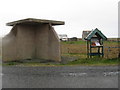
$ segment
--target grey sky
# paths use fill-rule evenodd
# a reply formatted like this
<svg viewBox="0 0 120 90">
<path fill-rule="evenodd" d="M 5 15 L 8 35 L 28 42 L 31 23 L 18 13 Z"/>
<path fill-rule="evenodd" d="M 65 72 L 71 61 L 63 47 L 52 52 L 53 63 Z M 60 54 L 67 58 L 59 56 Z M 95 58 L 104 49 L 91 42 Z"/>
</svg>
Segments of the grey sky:
<svg viewBox="0 0 120 90">
<path fill-rule="evenodd" d="M 2 36 L 6 34 L 10 31 L 11 27 L 4 25 L 8 22 L 9 22 L 21 19 L 30 18 L 46 19 L 55 20 L 65 21 L 65 25 L 63 26 L 55 26 L 55 29 L 58 34 L 67 34 L 69 38 L 70 37 L 82 37 L 82 31 L 85 30 L 91 30 L 97 28 L 101 30 L 107 37 L 118 37 L 118 1 L 120 0 L 1 0 L 0 3 L 0 13 L 1 11 L 0 18 L 0 36 Z"/>
</svg>

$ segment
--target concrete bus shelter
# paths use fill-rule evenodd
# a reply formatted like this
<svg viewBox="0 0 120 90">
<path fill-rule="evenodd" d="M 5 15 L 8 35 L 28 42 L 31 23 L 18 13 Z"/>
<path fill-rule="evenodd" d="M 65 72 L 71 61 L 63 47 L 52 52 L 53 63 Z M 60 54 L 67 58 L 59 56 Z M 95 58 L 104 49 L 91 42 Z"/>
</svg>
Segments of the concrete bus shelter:
<svg viewBox="0 0 120 90">
<path fill-rule="evenodd" d="M 5 24 L 8 26 L 13 26 L 13 27 L 8 35 L 5 36 L 2 41 L 2 60 L 5 61 L 9 61 L 31 59 L 37 59 L 48 60 L 61 61 L 60 48 L 60 41 L 53 27 L 51 26 L 60 25 L 64 25 L 64 22 L 62 21 L 57 21 L 49 20 L 39 19 L 27 18 L 29 19 L 25 19 L 12 22 Z"/>
</svg>

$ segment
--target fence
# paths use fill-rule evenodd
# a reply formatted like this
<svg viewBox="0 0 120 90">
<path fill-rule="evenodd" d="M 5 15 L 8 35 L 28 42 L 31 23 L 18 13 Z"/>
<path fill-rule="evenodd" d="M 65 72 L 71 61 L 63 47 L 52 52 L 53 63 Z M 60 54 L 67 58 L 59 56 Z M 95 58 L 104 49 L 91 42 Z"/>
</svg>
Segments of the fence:
<svg viewBox="0 0 120 90">
<path fill-rule="evenodd" d="M 108 58 L 115 58 L 119 57 L 120 51 L 120 47 L 104 47 L 105 57 Z"/>
<path fill-rule="evenodd" d="M 64 54 L 68 53 L 69 54 L 78 54 L 83 56 L 83 54 L 85 58 L 87 55 L 87 49 L 85 44 L 82 45 L 78 44 L 62 44 L 61 47 L 61 53 Z M 117 44 L 116 46 L 105 46 L 104 49 L 104 58 L 117 58 L 119 56 L 120 52 L 119 53 L 120 49 L 120 46 L 119 48 Z"/>
</svg>

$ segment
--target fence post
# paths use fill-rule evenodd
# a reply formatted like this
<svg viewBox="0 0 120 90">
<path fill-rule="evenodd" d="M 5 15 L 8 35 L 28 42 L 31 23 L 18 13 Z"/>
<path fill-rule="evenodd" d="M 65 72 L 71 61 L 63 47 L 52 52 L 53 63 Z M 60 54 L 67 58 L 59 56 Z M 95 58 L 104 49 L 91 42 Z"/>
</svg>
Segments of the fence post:
<svg viewBox="0 0 120 90">
<path fill-rule="evenodd" d="M 68 54 L 69 52 L 69 47 L 68 49 Z"/>
<path fill-rule="evenodd" d="M 110 47 L 108 47 L 107 59 L 109 58 Z"/>
</svg>

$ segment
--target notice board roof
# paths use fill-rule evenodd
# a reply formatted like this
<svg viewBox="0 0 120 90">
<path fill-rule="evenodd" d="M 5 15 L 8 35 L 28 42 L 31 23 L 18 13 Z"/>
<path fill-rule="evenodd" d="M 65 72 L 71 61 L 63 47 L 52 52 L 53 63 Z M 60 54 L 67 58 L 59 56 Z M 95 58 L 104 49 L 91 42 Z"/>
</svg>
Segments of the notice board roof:
<svg viewBox="0 0 120 90">
<path fill-rule="evenodd" d="M 64 21 L 60 21 L 52 20 L 40 19 L 30 18 L 26 18 L 28 19 L 24 19 L 16 21 L 10 22 L 5 25 L 9 26 L 13 26 L 17 24 L 45 24 L 58 25 L 64 25 L 66 23 Z"/>
<path fill-rule="evenodd" d="M 100 38 L 105 39 L 103 40 L 107 40 L 107 38 L 101 31 L 96 28 L 96 29 L 91 31 L 85 39 L 85 40 L 89 40 L 95 35 L 96 35 Z"/>
</svg>

